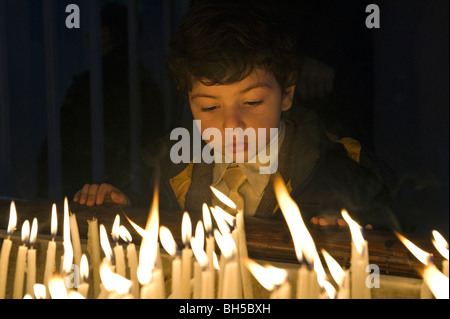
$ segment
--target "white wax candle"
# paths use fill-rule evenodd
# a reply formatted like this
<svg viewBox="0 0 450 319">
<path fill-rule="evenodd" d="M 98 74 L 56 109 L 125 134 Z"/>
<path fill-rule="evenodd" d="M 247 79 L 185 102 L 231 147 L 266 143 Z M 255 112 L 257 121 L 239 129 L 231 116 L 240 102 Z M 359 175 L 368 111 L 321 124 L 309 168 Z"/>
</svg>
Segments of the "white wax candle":
<svg viewBox="0 0 450 319">
<path fill-rule="evenodd" d="M 449 262 L 448 260 L 444 260 L 442 263 L 443 274 L 448 277 L 449 277 Z"/>
<path fill-rule="evenodd" d="M 32 247 L 28 250 L 27 261 L 27 276 L 26 293 L 30 295 L 34 298 L 34 286 L 36 282 L 36 250 Z"/>
<path fill-rule="evenodd" d="M 153 271 L 153 275 L 157 286 L 157 299 L 164 299 L 165 297 L 165 287 L 163 271 L 160 269 L 156 269 Z"/>
<path fill-rule="evenodd" d="M 367 287 L 366 282 L 367 275 L 366 269 L 369 263 L 368 249 L 368 245 L 367 241 L 364 241 L 364 245 L 362 251 L 362 256 L 357 251 L 354 243 L 352 241 L 352 247 L 351 254 L 352 252 L 351 263 L 351 299 L 371 299 L 371 292 L 369 287 Z"/>
<path fill-rule="evenodd" d="M 242 299 L 242 275 L 241 270 L 239 242 L 239 234 L 237 228 L 236 228 L 232 231 L 231 235 L 237 249 L 236 253 L 237 253 L 235 261 L 237 265 L 238 270 L 237 277 L 236 285 L 237 285 L 238 294 L 237 299 Z"/>
<path fill-rule="evenodd" d="M 177 255 L 172 261 L 172 279 L 171 283 L 172 291 L 171 296 L 172 294 L 172 299 L 180 299 L 181 297 L 181 277 L 182 279 L 181 270 L 181 264 L 182 264 L 180 259 Z"/>
<path fill-rule="evenodd" d="M 3 240 L 1 253 L 0 256 L 0 299 L 4 299 L 5 297 L 7 278 L 8 268 L 9 262 L 9 258 L 12 245 L 12 241 L 8 238 Z"/>
<path fill-rule="evenodd" d="M 219 265 L 220 269 L 219 268 L 218 283 L 218 298 L 220 299 L 222 298 L 223 288 L 224 277 L 225 269 L 227 261 L 225 257 L 222 252 L 220 259 Z"/>
<path fill-rule="evenodd" d="M 240 294 L 238 282 L 239 278 L 239 274 L 240 270 L 236 261 L 237 260 L 232 260 L 226 263 L 223 282 L 223 288 L 222 299 L 235 299 L 239 298 Z"/>
<path fill-rule="evenodd" d="M 50 280 L 52 276 L 55 271 L 56 265 L 55 266 L 56 246 L 56 242 L 52 239 L 48 244 L 44 274 L 44 284 L 47 288 L 48 290 L 48 285 Z"/>
<path fill-rule="evenodd" d="M 238 211 L 236 218 L 236 222 L 237 228 L 239 235 L 239 247 L 238 245 L 240 260 L 244 260 L 248 259 L 248 252 L 247 248 L 244 221 L 244 215 L 242 211 Z M 242 263 L 240 263 L 243 291 L 243 295 L 245 299 L 253 299 L 253 290 L 252 283 L 249 271 L 247 267 Z"/>
<path fill-rule="evenodd" d="M 123 277 L 126 277 L 126 270 L 124 253 L 123 248 L 121 245 L 116 244 L 116 245 L 113 249 L 115 257 L 115 272 Z"/>
<path fill-rule="evenodd" d="M 309 273 L 310 271 L 306 265 L 307 264 L 302 264 L 299 269 L 298 271 L 297 286 L 297 291 L 296 298 L 299 299 L 310 299 L 310 289 L 309 284 L 310 280 L 309 279 L 310 275 Z"/>
<path fill-rule="evenodd" d="M 290 283 L 286 280 L 278 287 L 274 289 L 274 290 L 270 295 L 270 299 L 291 299 L 291 287 Z"/>
<path fill-rule="evenodd" d="M 127 258 L 130 277 L 129 279 L 132 281 L 132 294 L 135 298 L 139 298 L 139 284 L 137 276 L 138 259 L 136 250 L 135 245 L 134 243 L 129 243 L 127 246 Z"/>
<path fill-rule="evenodd" d="M 141 293 L 140 298 L 143 299 L 164 299 L 164 293 L 163 288 L 161 285 L 161 281 L 163 284 L 163 280 L 162 272 L 158 269 L 154 269 L 152 273 L 152 278 L 148 284 L 144 285 L 141 289 Z"/>
<path fill-rule="evenodd" d="M 342 283 L 339 285 L 337 295 L 337 299 L 349 299 L 350 297 L 350 271 L 348 270 L 344 270 L 344 275 L 342 279 Z"/>
<path fill-rule="evenodd" d="M 193 293 L 193 299 L 199 299 L 201 298 L 202 280 L 202 268 L 198 261 L 196 259 L 194 262 L 194 274 Z"/>
<path fill-rule="evenodd" d="M 182 251 L 182 282 L 181 298 L 184 299 L 190 299 L 191 297 L 191 287 L 190 280 L 191 282 L 192 264 L 192 260 L 193 254 L 192 250 L 188 247 L 185 247 Z"/>
<path fill-rule="evenodd" d="M 206 239 L 206 253 L 208 257 L 208 268 L 213 270 L 214 269 L 213 258 L 213 254 L 215 246 L 214 238 L 212 235 L 208 235 Z"/>
<path fill-rule="evenodd" d="M 13 298 L 16 299 L 22 299 L 24 295 L 23 293 L 24 279 L 26 264 L 26 260 L 28 248 L 24 245 L 23 245 L 19 247 L 17 256 L 15 273 L 14 282 Z"/>
<path fill-rule="evenodd" d="M 201 286 L 202 284 L 201 293 L 201 299 L 214 299 L 214 281 L 215 283 L 214 276 L 214 270 L 211 270 L 208 268 L 202 271 L 202 277 Z"/>
<path fill-rule="evenodd" d="M 100 267 L 100 250 L 99 231 L 98 222 L 96 218 L 91 219 L 93 220 L 88 220 L 88 252 L 90 255 L 90 263 L 92 264 L 93 282 L 94 296 L 97 297 L 100 292 L 100 275 L 99 271 Z"/>
<path fill-rule="evenodd" d="M 78 292 L 85 298 L 89 297 L 88 296 L 89 284 L 88 282 L 83 282 L 79 285 L 78 289 Z"/>
<path fill-rule="evenodd" d="M 81 248 L 79 233 L 78 226 L 75 214 L 71 213 L 69 217 L 70 225 L 70 231 L 73 249 L 74 259 L 75 264 L 80 267 L 81 257 L 82 253 Z"/>
</svg>

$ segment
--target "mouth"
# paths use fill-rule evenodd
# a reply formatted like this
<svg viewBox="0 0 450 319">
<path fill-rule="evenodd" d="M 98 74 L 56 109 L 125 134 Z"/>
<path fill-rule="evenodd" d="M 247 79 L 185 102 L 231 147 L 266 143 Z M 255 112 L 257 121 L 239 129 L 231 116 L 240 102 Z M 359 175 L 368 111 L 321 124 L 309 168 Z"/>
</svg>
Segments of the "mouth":
<svg viewBox="0 0 450 319">
<path fill-rule="evenodd" d="M 244 143 L 235 143 L 227 145 L 227 147 L 226 147 L 228 151 L 235 153 L 246 151 L 248 150 L 248 143 L 242 142 Z"/>
</svg>

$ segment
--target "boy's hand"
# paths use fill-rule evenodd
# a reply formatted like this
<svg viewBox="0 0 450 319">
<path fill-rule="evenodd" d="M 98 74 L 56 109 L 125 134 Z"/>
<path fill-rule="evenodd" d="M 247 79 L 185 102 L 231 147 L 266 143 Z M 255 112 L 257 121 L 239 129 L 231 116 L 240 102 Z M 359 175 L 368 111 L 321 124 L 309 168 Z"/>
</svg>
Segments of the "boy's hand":
<svg viewBox="0 0 450 319">
<path fill-rule="evenodd" d="M 97 184 L 85 184 L 82 189 L 77 192 L 74 196 L 73 201 L 83 205 L 90 206 L 106 204 L 131 205 L 131 203 L 128 197 L 122 192 L 111 184 L 104 183 L 99 185 Z"/>
<path fill-rule="evenodd" d="M 347 223 L 346 223 L 344 219 L 338 216 L 332 215 L 323 215 L 325 216 L 312 217 L 311 219 L 311 223 L 315 225 L 324 226 L 337 226 L 335 225 L 342 226 L 346 226 Z M 373 229 L 372 225 L 368 224 L 364 227 L 367 229 Z"/>
</svg>

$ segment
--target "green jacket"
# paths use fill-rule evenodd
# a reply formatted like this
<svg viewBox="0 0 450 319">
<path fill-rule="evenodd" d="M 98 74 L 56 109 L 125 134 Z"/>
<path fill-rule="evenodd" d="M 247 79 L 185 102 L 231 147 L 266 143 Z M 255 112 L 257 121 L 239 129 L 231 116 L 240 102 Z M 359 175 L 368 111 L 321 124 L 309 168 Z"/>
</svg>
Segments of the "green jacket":
<svg viewBox="0 0 450 319">
<path fill-rule="evenodd" d="M 340 214 L 344 207 L 353 218 L 363 224 L 370 223 L 376 227 L 400 229 L 400 227 L 391 209 L 391 201 L 388 188 L 377 165 L 356 140 L 349 138 L 340 139 L 327 133 L 322 127 L 317 116 L 314 112 L 302 109 L 294 116 L 285 119 L 286 127 L 286 135 L 280 150 L 278 162 L 278 171 L 286 183 L 292 197 L 298 204 L 305 221 L 314 216 Z M 202 203 L 211 203 L 212 192 L 209 187 L 212 183 L 213 164 L 200 163 L 174 164 L 170 159 L 170 148 L 179 141 L 172 141 L 168 139 L 159 141 L 144 151 L 143 159 L 149 167 L 159 170 L 160 178 L 160 208 L 171 210 L 185 210 L 195 214 L 201 212 Z M 272 177 L 258 206 L 255 216 L 261 218 L 282 218 L 274 193 Z"/>
</svg>

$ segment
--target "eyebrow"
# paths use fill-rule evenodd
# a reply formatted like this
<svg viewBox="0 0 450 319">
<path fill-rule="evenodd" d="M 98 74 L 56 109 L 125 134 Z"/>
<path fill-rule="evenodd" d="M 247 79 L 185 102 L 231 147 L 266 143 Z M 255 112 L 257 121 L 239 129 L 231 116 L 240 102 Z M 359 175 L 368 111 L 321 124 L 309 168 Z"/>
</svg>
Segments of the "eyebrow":
<svg viewBox="0 0 450 319">
<path fill-rule="evenodd" d="M 244 89 L 239 92 L 241 94 L 245 93 L 257 88 L 267 88 L 272 89 L 273 87 L 267 83 L 261 82 L 263 83 L 257 83 L 248 87 Z M 191 100 L 202 97 L 205 98 L 211 98 L 213 99 L 218 97 L 213 95 L 198 93 L 200 94 L 195 94 L 191 96 Z"/>
</svg>

